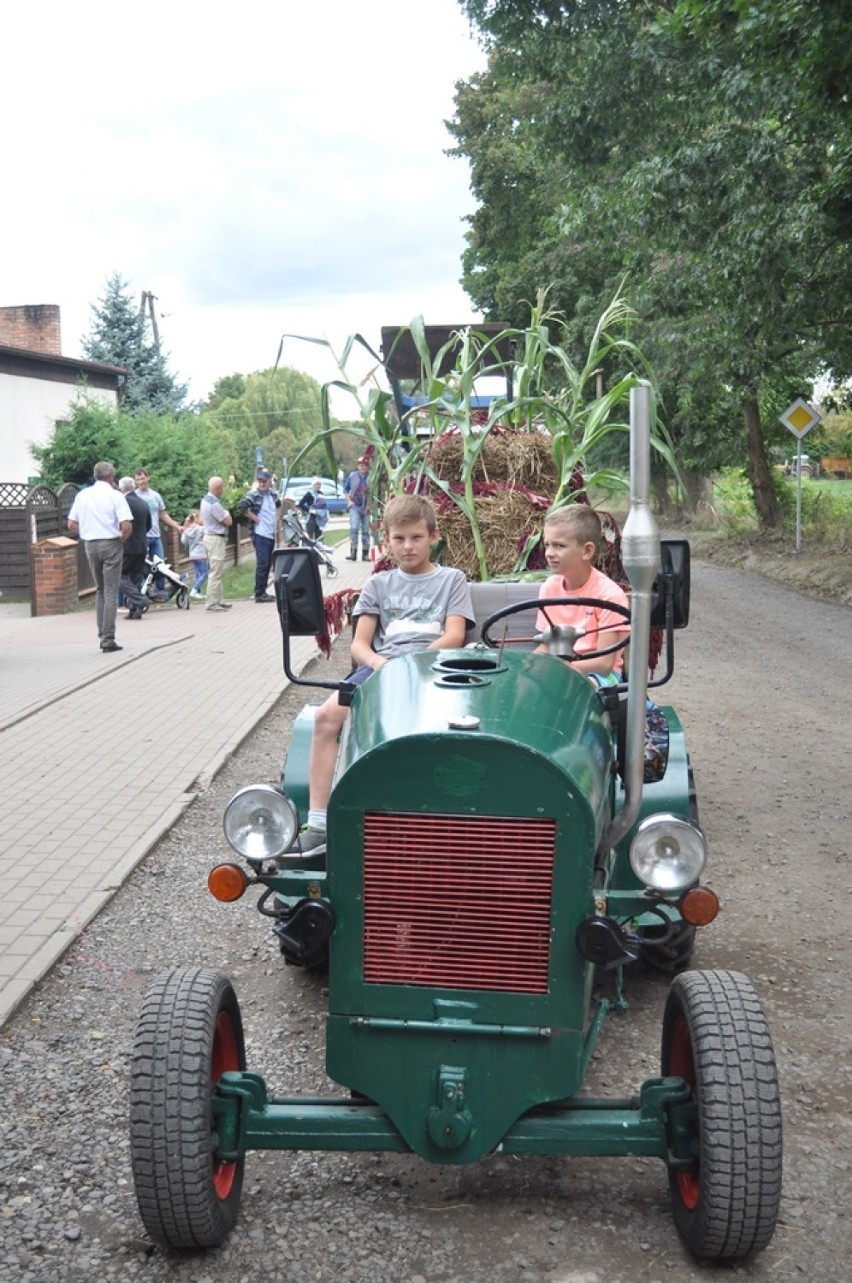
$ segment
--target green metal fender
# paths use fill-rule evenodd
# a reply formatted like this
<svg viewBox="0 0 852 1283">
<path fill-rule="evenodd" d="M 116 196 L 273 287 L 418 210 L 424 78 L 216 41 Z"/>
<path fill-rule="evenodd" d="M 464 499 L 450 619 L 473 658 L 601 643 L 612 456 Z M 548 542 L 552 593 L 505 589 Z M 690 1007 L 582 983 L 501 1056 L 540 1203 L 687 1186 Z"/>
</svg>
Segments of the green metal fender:
<svg viewBox="0 0 852 1283">
<path fill-rule="evenodd" d="M 307 821 L 309 785 L 309 764 L 314 721 L 318 705 L 311 704 L 304 707 L 294 721 L 289 748 L 282 764 L 280 783 L 298 810 L 301 824 Z"/>
</svg>

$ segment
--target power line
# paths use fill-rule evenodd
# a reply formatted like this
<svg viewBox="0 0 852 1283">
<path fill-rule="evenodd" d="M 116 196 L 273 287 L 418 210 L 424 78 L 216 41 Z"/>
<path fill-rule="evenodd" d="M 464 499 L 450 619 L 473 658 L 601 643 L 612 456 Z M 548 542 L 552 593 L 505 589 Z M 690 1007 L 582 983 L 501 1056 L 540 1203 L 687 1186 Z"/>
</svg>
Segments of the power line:
<svg viewBox="0 0 852 1283">
<path fill-rule="evenodd" d="M 202 414 L 206 414 L 222 419 L 243 419 L 261 417 L 276 417 L 285 418 L 292 415 L 317 415 L 316 411 L 295 407 L 288 410 L 274 411 L 247 410 L 240 413 L 236 412 L 230 413 L 221 413 L 215 408 L 209 408 L 201 411 Z"/>
</svg>

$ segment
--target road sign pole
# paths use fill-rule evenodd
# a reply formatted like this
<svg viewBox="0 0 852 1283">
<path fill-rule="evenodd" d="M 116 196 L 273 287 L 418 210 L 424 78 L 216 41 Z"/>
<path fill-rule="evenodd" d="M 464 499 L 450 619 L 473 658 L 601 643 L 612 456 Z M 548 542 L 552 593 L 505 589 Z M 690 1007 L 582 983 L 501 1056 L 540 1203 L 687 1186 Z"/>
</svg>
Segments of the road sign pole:
<svg viewBox="0 0 852 1283">
<path fill-rule="evenodd" d="M 802 466 L 801 443 L 803 437 L 822 420 L 821 413 L 800 397 L 790 405 L 779 417 L 781 423 L 797 438 L 796 472 L 796 552 L 801 552 L 801 500 Z"/>
<path fill-rule="evenodd" d="M 796 464 L 797 476 L 796 499 L 796 553 L 801 552 L 801 519 L 802 495 L 801 437 L 797 441 L 797 460 Z"/>
</svg>

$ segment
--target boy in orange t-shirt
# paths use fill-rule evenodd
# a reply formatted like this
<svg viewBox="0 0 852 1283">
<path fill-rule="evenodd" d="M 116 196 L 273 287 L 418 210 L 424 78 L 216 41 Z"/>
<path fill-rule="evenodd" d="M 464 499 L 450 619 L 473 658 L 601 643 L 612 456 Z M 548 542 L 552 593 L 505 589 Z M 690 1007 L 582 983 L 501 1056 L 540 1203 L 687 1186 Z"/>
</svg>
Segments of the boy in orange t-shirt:
<svg viewBox="0 0 852 1283">
<path fill-rule="evenodd" d="M 593 565 L 601 538 L 601 524 L 596 512 L 586 505 L 571 504 L 547 514 L 544 526 L 544 549 L 548 566 L 552 573 L 539 592 L 539 598 L 588 597 L 627 607 L 627 598 L 622 589 Z M 547 606 L 547 617 L 540 611 L 536 624 L 540 632 L 552 625 L 570 625 L 584 630 L 574 645 L 577 653 L 602 649 L 613 644 L 629 633 L 629 623 L 622 615 L 604 608 L 579 605 Z M 623 650 L 594 658 L 570 661 L 574 670 L 587 675 L 599 685 L 622 680 Z"/>
</svg>

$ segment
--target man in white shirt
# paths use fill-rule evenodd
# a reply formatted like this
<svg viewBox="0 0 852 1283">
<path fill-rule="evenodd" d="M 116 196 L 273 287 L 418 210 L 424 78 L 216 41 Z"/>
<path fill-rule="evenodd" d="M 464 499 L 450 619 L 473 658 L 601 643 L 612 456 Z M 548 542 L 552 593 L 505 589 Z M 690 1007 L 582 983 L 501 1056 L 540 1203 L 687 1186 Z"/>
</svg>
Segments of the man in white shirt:
<svg viewBox="0 0 852 1283">
<path fill-rule="evenodd" d="M 115 470 L 109 462 L 101 461 L 94 466 L 94 485 L 78 492 L 68 516 L 68 529 L 84 542 L 87 556 L 97 590 L 96 605 L 97 624 L 101 650 L 107 654 L 123 649 L 114 641 L 118 591 L 123 559 L 123 544 L 132 532 L 132 514 L 125 498 L 115 487 Z"/>
</svg>

